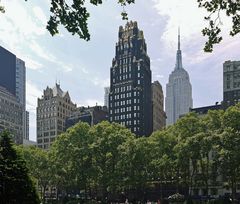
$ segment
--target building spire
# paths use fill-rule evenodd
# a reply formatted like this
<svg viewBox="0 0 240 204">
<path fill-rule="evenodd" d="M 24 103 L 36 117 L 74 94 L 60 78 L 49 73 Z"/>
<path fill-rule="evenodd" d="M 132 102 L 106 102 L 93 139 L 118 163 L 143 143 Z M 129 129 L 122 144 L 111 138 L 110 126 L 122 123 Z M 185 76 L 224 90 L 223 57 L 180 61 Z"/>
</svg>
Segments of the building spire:
<svg viewBox="0 0 240 204">
<path fill-rule="evenodd" d="M 182 65 L 182 56 L 180 46 L 180 27 L 178 27 L 178 48 L 176 56 L 176 61 L 175 70 L 183 68 Z"/>
<path fill-rule="evenodd" d="M 178 50 L 180 50 L 180 27 L 178 27 Z"/>
</svg>

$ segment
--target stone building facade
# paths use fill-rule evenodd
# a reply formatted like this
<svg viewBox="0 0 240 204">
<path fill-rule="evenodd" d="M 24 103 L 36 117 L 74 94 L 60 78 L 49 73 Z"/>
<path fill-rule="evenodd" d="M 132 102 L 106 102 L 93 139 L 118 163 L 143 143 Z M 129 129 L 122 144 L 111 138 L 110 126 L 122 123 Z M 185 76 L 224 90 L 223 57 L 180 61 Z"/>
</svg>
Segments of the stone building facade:
<svg viewBox="0 0 240 204">
<path fill-rule="evenodd" d="M 170 74 L 168 84 L 167 82 L 166 91 L 166 96 L 165 103 L 166 109 L 165 109 L 167 117 L 167 125 L 171 125 L 175 123 L 182 115 L 184 115 L 189 112 L 193 105 L 192 94 L 192 88 L 188 72 L 183 68 L 182 63 L 182 56 L 180 46 L 180 34 L 179 32 L 178 39 L 178 48 L 176 58 L 176 63 L 174 71 Z"/>
<path fill-rule="evenodd" d="M 152 104 L 153 112 L 152 110 L 153 116 L 153 131 L 156 131 L 161 129 L 165 127 L 166 125 L 166 115 L 164 111 L 164 97 L 162 87 L 159 81 L 154 81 L 152 84 Z"/>
<path fill-rule="evenodd" d="M 38 98 L 37 111 L 37 143 L 39 148 L 48 149 L 52 143 L 58 135 L 65 131 L 65 121 L 68 116 L 76 109 L 76 105 L 72 102 L 70 96 L 68 92 L 63 92 L 58 83 L 52 88 L 47 87 L 42 97 Z"/>
<path fill-rule="evenodd" d="M 108 107 L 106 108 L 109 109 L 109 97 L 110 87 L 104 87 L 104 106 Z"/>
<path fill-rule="evenodd" d="M 106 106 L 95 106 L 93 107 L 78 107 L 66 120 L 66 129 L 67 129 L 72 126 L 79 122 L 85 122 L 89 124 L 91 126 L 95 125 L 103 121 L 108 121 L 108 111 Z"/>
<path fill-rule="evenodd" d="M 239 102 L 240 102 L 240 61 L 225 61 L 223 65 L 223 104 L 224 108 L 234 105 Z"/>
<path fill-rule="evenodd" d="M 118 36 L 118 42 L 116 43 L 115 56 L 112 62 L 110 74 L 109 113 L 109 118 L 110 122 L 120 123 L 128 128 L 138 136 L 149 136 L 152 132 L 152 114 L 151 91 L 151 80 L 150 59 L 147 54 L 147 47 L 143 33 L 138 27 L 137 22 L 129 21 L 124 28 L 120 25 Z"/>
</svg>

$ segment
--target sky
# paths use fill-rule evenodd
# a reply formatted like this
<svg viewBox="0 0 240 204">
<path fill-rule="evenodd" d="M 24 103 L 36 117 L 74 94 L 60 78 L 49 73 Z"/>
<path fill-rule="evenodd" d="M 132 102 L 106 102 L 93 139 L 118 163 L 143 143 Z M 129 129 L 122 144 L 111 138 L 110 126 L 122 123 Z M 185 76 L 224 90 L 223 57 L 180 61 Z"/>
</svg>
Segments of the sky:
<svg viewBox="0 0 240 204">
<path fill-rule="evenodd" d="M 121 20 L 122 8 L 113 1 L 104 1 L 103 5 L 97 6 L 88 6 L 90 14 L 89 25 L 91 40 L 87 42 L 69 33 L 61 26 L 60 34 L 52 37 L 45 28 L 49 17 L 50 0 L 36 1 L 2 0 L 1 4 L 5 6 L 6 14 L 0 14 L 0 44 L 26 63 L 26 93 L 27 109 L 30 113 L 30 140 L 36 140 L 36 113 L 37 99 L 43 95 L 43 91 L 47 86 L 52 87 L 59 81 L 63 91 L 69 91 L 72 101 L 79 106 L 103 105 L 104 97 L 104 87 L 110 84 L 110 67 L 115 54 L 115 47 L 118 37 L 118 30 L 120 25 L 125 25 L 126 21 Z M 136 3 L 126 7 L 130 20 L 138 22 L 138 26 L 144 33 L 148 54 L 151 60 L 152 80 L 159 80 L 162 85 L 165 94 L 169 74 L 174 70 L 177 45 L 177 34 L 179 25 L 181 30 L 181 47 L 183 55 L 183 66 L 189 73 L 192 86 L 194 107 L 213 105 L 217 102 L 222 101 L 223 95 L 222 71 L 224 60 L 240 60 L 240 36 L 231 37 L 228 35 L 231 25 L 228 19 L 222 16 L 223 28 L 223 42 L 215 47 L 213 53 L 204 53 L 203 49 L 206 39 L 200 32 L 208 24 L 204 20 L 205 10 L 198 8 L 197 0 L 136 0 Z"/>
</svg>

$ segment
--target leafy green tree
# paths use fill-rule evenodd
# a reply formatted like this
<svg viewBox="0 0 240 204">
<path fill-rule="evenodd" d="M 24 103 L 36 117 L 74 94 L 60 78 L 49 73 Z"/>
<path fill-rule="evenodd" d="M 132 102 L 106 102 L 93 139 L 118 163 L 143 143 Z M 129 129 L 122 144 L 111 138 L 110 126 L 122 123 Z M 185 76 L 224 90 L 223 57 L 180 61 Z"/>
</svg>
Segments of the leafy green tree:
<svg viewBox="0 0 240 204">
<path fill-rule="evenodd" d="M 26 163 L 29 170 L 30 175 L 35 179 L 37 184 L 41 189 L 41 200 L 44 204 L 45 203 L 45 199 L 46 191 L 47 187 L 50 187 L 52 175 L 51 174 L 51 165 L 48 158 L 48 152 L 42 149 L 33 146 L 29 147 L 20 146 L 19 145 L 18 150 L 22 155 Z"/>
<path fill-rule="evenodd" d="M 216 174 L 217 169 L 215 169 L 214 160 L 215 162 L 216 142 L 217 136 L 208 132 L 202 132 L 197 134 L 193 137 L 191 139 L 195 145 L 196 147 L 195 154 L 197 174 L 195 176 L 194 181 L 195 185 L 201 188 L 205 188 L 205 193 L 208 195 L 210 182 L 212 183 L 212 182 L 216 181 Z"/>
<path fill-rule="evenodd" d="M 145 190 L 149 183 L 153 181 L 153 172 L 150 165 L 152 158 L 151 152 L 153 147 L 148 138 L 144 137 L 139 137 L 141 138 L 137 138 L 130 140 L 123 146 L 121 148 L 120 155 L 121 153 L 120 167 L 122 175 L 123 186 L 125 191 L 128 191 L 129 189 L 134 190 L 135 194 L 134 197 L 142 201 L 146 200 L 145 199 Z"/>
<path fill-rule="evenodd" d="M 218 148 L 219 159 L 220 169 L 224 179 L 228 182 L 231 187 L 232 191 L 232 196 L 234 200 L 236 197 L 236 186 L 240 181 L 240 162 L 239 164 L 240 158 L 239 150 L 240 148 L 240 104 L 236 104 L 238 105 L 230 107 L 226 110 L 223 116 L 223 125 L 224 131 L 220 135 L 220 140 Z"/>
<path fill-rule="evenodd" d="M 204 18 L 209 21 L 209 27 L 204 28 L 202 31 L 203 35 L 208 37 L 208 41 L 206 42 L 204 50 L 207 52 L 212 52 L 213 48 L 213 45 L 218 43 L 222 41 L 223 38 L 220 36 L 221 30 L 222 21 L 221 20 L 221 12 L 223 13 L 232 20 L 232 27 L 230 33 L 231 36 L 234 36 L 240 32 L 240 1 L 238 0 L 197 0 L 199 4 L 199 7 L 204 8 L 205 8 L 208 13 L 209 11 L 209 15 Z"/>
<path fill-rule="evenodd" d="M 217 133 L 221 133 L 223 130 L 222 122 L 223 118 L 224 111 L 222 110 L 211 110 L 209 111 L 208 111 L 207 115 L 203 117 L 202 124 L 203 122 L 204 127 L 204 131 L 206 132 L 208 131 Z"/>
<path fill-rule="evenodd" d="M 32 204 L 36 204 L 40 203 L 36 190 L 28 174 L 28 170 L 25 162 L 21 157 L 16 151 L 13 146 L 13 144 L 7 132 L 2 132 L 0 135 L 0 200 L 7 204 L 25 204 L 27 203 Z"/>
<path fill-rule="evenodd" d="M 91 1 L 83 0 L 74 0 L 70 1 L 60 0 L 51 0 L 51 6 L 50 8 L 51 14 L 50 18 L 48 22 L 47 28 L 51 34 L 52 35 L 59 33 L 58 27 L 61 25 L 65 27 L 72 35 L 77 35 L 81 38 L 85 40 L 90 40 L 90 36 L 88 28 L 88 23 L 87 23 L 90 16 L 90 14 L 87 9 L 87 5 L 85 5 L 89 3 L 96 6 L 97 6 L 103 3 L 103 0 L 89 0 Z M 124 7 L 128 4 L 134 3 L 136 1 L 134 0 L 117 0 L 117 3 Z M 121 14 L 123 19 L 127 19 L 127 14 L 124 10 Z"/>
<path fill-rule="evenodd" d="M 233 200 L 234 199 L 236 199 L 236 193 L 237 185 L 240 181 L 240 162 L 239 164 L 240 159 L 239 148 L 240 140 L 240 136 L 239 132 L 235 132 L 232 128 L 227 128 L 221 135 L 220 139 L 222 140 L 220 142 L 221 144 L 219 148 L 219 157 L 220 171 L 223 177 L 224 181 L 228 182 L 230 187 L 231 187 Z"/>
<path fill-rule="evenodd" d="M 52 165 L 53 183 L 63 194 L 70 190 L 77 190 L 78 192 L 81 190 L 85 190 L 85 194 L 86 196 L 87 188 L 90 187 L 90 182 L 93 170 L 92 167 L 92 160 L 91 145 L 92 141 L 89 132 L 90 126 L 86 123 L 79 123 L 74 126 L 70 128 L 64 133 L 58 136 L 51 148 L 49 154 Z"/>
<path fill-rule="evenodd" d="M 121 189 L 122 178 L 121 167 L 122 166 L 118 164 L 121 160 L 121 151 L 126 147 L 125 144 L 129 141 L 133 140 L 134 136 L 131 131 L 120 125 L 115 123 L 101 122 L 91 128 L 90 133 L 94 138 L 94 141 L 92 145 L 94 154 L 94 158 L 95 162 L 94 165 L 96 169 L 97 176 L 96 179 L 96 182 L 101 190 L 102 188 L 102 194 L 103 198 L 107 198 L 109 193 L 115 193 L 120 191 Z"/>
<path fill-rule="evenodd" d="M 159 182 L 160 186 L 161 184 L 161 189 L 163 188 L 164 184 L 165 184 L 170 181 L 172 181 L 174 177 L 175 177 L 177 172 L 175 162 L 176 158 L 173 150 L 175 145 L 177 144 L 177 140 L 175 136 L 171 133 L 171 128 L 167 128 L 169 129 L 154 132 L 149 138 L 151 146 L 151 150 L 148 155 L 151 155 L 150 168 L 151 169 L 154 180 L 155 181 Z"/>
<path fill-rule="evenodd" d="M 196 141 L 195 135 L 202 132 L 203 128 L 203 125 L 200 120 L 197 114 L 195 113 L 190 113 L 185 116 L 179 119 L 175 125 L 174 125 L 172 130 L 172 134 L 174 134 L 177 139 L 178 144 L 174 147 L 174 151 L 176 156 L 176 169 L 177 167 L 176 179 L 180 181 L 184 186 L 189 187 L 189 189 L 190 193 L 194 183 L 194 177 L 196 176 L 198 168 L 198 163 L 200 147 L 197 140 Z"/>
</svg>

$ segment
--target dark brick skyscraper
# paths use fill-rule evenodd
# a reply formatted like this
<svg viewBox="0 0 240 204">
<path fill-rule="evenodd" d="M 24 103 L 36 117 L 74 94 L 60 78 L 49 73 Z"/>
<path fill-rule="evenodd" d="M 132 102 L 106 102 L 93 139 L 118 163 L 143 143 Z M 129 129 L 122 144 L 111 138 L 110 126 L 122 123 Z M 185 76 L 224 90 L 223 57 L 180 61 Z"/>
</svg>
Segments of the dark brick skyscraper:
<svg viewBox="0 0 240 204">
<path fill-rule="evenodd" d="M 152 132 L 152 114 L 151 91 L 151 79 L 150 60 L 147 54 L 147 48 L 142 30 L 138 30 L 137 22 L 131 22 L 126 23 L 125 30 L 121 25 L 119 29 L 119 37 L 116 46 L 116 55 L 112 62 L 109 101 L 109 116 L 110 122 L 117 122 L 129 128 L 138 136 L 149 136 Z"/>
</svg>

